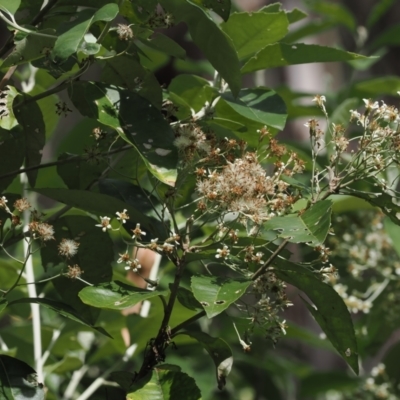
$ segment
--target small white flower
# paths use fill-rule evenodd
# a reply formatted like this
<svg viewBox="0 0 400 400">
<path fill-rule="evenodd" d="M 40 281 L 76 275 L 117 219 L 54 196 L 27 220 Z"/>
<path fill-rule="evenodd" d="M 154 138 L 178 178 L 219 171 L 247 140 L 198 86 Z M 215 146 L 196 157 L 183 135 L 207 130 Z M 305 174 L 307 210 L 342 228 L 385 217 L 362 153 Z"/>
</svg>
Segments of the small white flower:
<svg viewBox="0 0 400 400">
<path fill-rule="evenodd" d="M 217 253 L 215 257 L 225 259 L 229 257 L 230 251 L 228 247 L 229 246 L 224 245 L 222 249 L 217 249 Z"/>
<path fill-rule="evenodd" d="M 69 258 L 73 256 L 77 253 L 79 245 L 80 244 L 75 241 L 70 239 L 65 239 L 64 237 L 58 246 L 58 251 L 60 255 Z"/>
<path fill-rule="evenodd" d="M 111 229 L 112 228 L 110 222 L 110 218 L 105 216 L 106 217 L 100 217 L 101 223 L 102 224 L 96 224 L 97 227 L 101 227 L 103 232 L 106 232 L 107 229 Z"/>
<path fill-rule="evenodd" d="M 122 253 L 124 254 L 119 254 L 120 258 L 117 261 L 117 263 L 121 263 L 124 262 L 128 263 L 130 260 L 130 255 L 127 253 Z"/>
<path fill-rule="evenodd" d="M 123 212 L 116 212 L 117 218 L 117 220 L 123 221 L 122 222 L 124 225 L 129 218 L 129 214 L 128 216 L 127 211 L 128 210 L 124 209 Z"/>
<path fill-rule="evenodd" d="M 140 223 L 138 223 L 137 222 L 136 227 L 133 231 L 132 229 L 133 234 L 132 238 L 135 239 L 141 240 L 141 235 L 146 235 L 146 232 L 142 231 L 140 228 Z"/>
<path fill-rule="evenodd" d="M 141 265 L 138 259 L 133 259 L 135 260 L 131 260 L 126 263 L 125 270 L 130 270 L 131 268 L 133 272 L 137 272 L 141 267 Z"/>
<path fill-rule="evenodd" d="M 0 207 L 3 208 L 7 208 L 7 205 L 6 204 L 8 201 L 5 196 L 2 196 L 0 199 Z"/>
<path fill-rule="evenodd" d="M 369 99 L 363 99 L 364 102 L 367 109 L 370 110 L 378 109 L 379 107 L 379 105 L 377 101 L 373 102 Z"/>
</svg>

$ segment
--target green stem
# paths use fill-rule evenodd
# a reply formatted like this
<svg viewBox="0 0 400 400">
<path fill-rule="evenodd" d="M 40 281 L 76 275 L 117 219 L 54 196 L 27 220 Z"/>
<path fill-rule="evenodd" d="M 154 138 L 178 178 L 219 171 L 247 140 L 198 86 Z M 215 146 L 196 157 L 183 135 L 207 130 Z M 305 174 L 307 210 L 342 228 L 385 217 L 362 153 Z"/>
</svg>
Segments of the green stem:
<svg viewBox="0 0 400 400">
<path fill-rule="evenodd" d="M 207 314 L 206 313 L 204 310 L 179 324 L 174 328 L 171 331 L 171 337 L 172 337 L 176 336 L 179 331 L 188 325 L 189 325 L 194 322 L 203 317 Z"/>
</svg>

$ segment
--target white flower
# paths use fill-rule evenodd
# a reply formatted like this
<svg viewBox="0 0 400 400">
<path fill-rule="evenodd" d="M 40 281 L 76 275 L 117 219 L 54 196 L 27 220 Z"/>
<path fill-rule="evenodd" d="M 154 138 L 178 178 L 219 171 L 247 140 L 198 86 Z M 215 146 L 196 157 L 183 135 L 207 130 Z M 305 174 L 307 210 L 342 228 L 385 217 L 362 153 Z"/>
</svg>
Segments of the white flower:
<svg viewBox="0 0 400 400">
<path fill-rule="evenodd" d="M 224 259 L 228 258 L 229 254 L 230 254 L 230 250 L 229 250 L 228 246 L 224 245 L 222 249 L 217 249 L 217 253 L 215 257 Z"/>
<path fill-rule="evenodd" d="M 135 260 L 131 260 L 126 263 L 125 270 L 130 270 L 131 268 L 133 272 L 137 272 L 141 267 L 140 263 L 138 259 L 133 259 Z"/>
<path fill-rule="evenodd" d="M 3 208 L 7 208 L 7 205 L 6 204 L 8 201 L 5 196 L 4 196 L 0 198 L 0 207 Z"/>
<path fill-rule="evenodd" d="M 121 263 L 124 262 L 128 263 L 130 260 L 130 255 L 127 253 L 122 253 L 124 254 L 119 254 L 120 258 L 117 261 L 117 263 Z"/>
<path fill-rule="evenodd" d="M 133 230 L 131 231 L 134 233 L 132 237 L 134 239 L 142 240 L 141 239 L 141 235 L 146 235 L 146 232 L 142 231 L 140 228 L 140 223 L 137 223 L 136 226 L 137 227 Z"/>
<path fill-rule="evenodd" d="M 73 256 L 77 253 L 79 245 L 80 244 L 75 241 L 70 239 L 65 239 L 64 237 L 58 246 L 58 251 L 60 255 L 69 258 Z"/>
<path fill-rule="evenodd" d="M 127 222 L 125 221 L 129 219 L 128 213 L 127 215 L 127 210 L 125 209 L 124 208 L 123 212 L 119 213 L 121 212 L 116 212 L 117 218 L 117 220 L 123 221 L 121 222 L 124 224 Z"/>
<path fill-rule="evenodd" d="M 379 107 L 379 105 L 377 101 L 373 102 L 369 99 L 363 99 L 364 102 L 367 109 L 370 110 L 378 109 Z"/>
<path fill-rule="evenodd" d="M 106 232 L 107 229 L 111 229 L 112 228 L 110 222 L 110 218 L 105 216 L 106 217 L 100 217 L 101 223 L 102 224 L 96 224 L 97 227 L 101 227 L 103 232 Z"/>
</svg>

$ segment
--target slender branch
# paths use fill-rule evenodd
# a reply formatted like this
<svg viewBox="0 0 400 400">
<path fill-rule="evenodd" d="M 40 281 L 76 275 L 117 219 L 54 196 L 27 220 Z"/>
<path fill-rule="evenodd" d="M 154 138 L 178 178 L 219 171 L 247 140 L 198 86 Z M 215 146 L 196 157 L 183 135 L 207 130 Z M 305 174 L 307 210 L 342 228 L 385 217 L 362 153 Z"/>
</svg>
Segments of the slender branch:
<svg viewBox="0 0 400 400">
<path fill-rule="evenodd" d="M 2 90 L 4 86 L 6 86 L 11 77 L 17 68 L 17 66 L 13 66 L 9 68 L 3 78 L 1 79 L 0 84 L 0 90 Z"/>
<path fill-rule="evenodd" d="M 41 22 L 41 21 L 45 15 L 52 7 L 56 5 L 56 3 L 60 0 L 49 0 L 48 2 L 39 12 L 33 19 L 30 24 L 34 26 Z"/>
<path fill-rule="evenodd" d="M 171 337 L 173 337 L 182 329 L 206 315 L 206 313 L 204 310 L 179 324 L 171 330 Z"/>
</svg>

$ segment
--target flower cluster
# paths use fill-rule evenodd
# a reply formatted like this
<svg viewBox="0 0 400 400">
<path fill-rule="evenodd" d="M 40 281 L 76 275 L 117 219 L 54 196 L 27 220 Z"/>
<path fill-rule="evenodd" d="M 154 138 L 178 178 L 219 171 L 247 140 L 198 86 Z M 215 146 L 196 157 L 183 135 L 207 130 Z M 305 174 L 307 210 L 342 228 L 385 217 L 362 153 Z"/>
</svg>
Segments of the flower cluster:
<svg viewBox="0 0 400 400">
<path fill-rule="evenodd" d="M 79 243 L 71 239 L 68 239 L 64 238 L 64 240 L 63 238 L 58 246 L 58 253 L 62 256 L 68 258 L 72 257 L 76 255 L 78 251 Z"/>
</svg>

